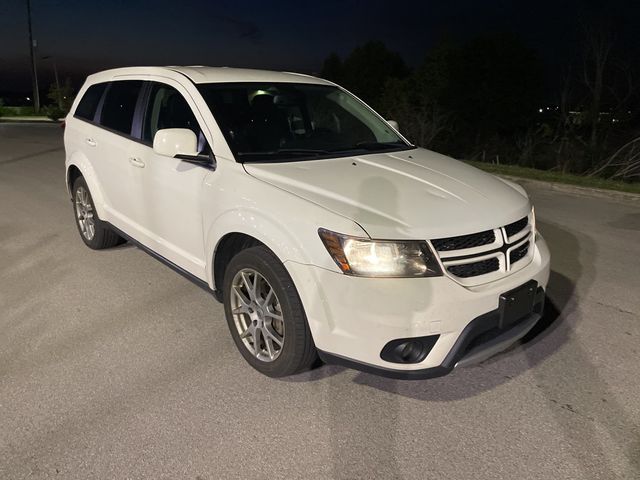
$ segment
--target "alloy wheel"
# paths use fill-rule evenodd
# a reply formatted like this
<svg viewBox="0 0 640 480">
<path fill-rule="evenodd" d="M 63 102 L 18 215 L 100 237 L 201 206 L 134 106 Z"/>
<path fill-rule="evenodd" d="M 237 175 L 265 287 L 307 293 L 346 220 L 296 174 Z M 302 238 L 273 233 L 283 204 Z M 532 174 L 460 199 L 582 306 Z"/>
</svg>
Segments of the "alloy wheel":
<svg viewBox="0 0 640 480">
<path fill-rule="evenodd" d="M 280 303 L 273 288 L 265 278 L 254 269 L 244 268 L 236 273 L 231 284 L 231 310 L 236 328 L 244 345 L 251 354 L 258 359 L 265 362 L 272 362 L 278 358 L 283 349 L 285 337 L 283 315 Z"/>
<path fill-rule="evenodd" d="M 95 234 L 95 222 L 93 206 L 90 199 L 88 190 L 81 186 L 77 188 L 75 196 L 75 207 L 78 224 L 81 232 L 86 240 L 91 241 Z"/>
</svg>

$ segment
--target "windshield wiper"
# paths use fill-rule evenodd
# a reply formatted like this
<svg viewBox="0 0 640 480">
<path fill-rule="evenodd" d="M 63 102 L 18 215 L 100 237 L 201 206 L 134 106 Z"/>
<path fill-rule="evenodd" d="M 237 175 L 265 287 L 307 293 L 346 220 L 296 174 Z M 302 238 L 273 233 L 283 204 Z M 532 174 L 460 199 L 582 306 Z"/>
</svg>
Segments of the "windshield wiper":
<svg viewBox="0 0 640 480">
<path fill-rule="evenodd" d="M 357 150 L 378 151 L 376 150 L 394 149 L 406 146 L 403 142 L 392 142 L 388 143 L 378 142 L 374 142 L 362 141 L 364 142 L 359 142 L 352 146 L 338 148 L 331 150 L 332 153 L 343 152 L 347 152 Z"/>
<path fill-rule="evenodd" d="M 404 145 L 404 143 L 398 142 L 385 143 L 383 142 L 360 142 L 355 145 L 355 148 L 359 148 L 367 150 L 380 150 L 390 148 L 396 148 Z"/>
<path fill-rule="evenodd" d="M 277 154 L 281 153 L 302 154 L 311 154 L 322 155 L 332 153 L 332 152 L 328 150 L 318 149 L 307 149 L 299 148 L 297 149 L 280 149 L 273 153 Z"/>
<path fill-rule="evenodd" d="M 261 162 L 294 161 L 308 157 L 314 158 L 319 157 L 343 156 L 353 154 L 350 152 L 365 151 L 373 151 L 396 150 L 403 147 L 412 148 L 403 142 L 384 143 L 380 142 L 360 142 L 353 146 L 347 147 L 342 147 L 329 150 L 323 149 L 289 148 L 267 151 L 255 151 L 237 152 L 238 157 L 242 158 L 241 162 Z"/>
<path fill-rule="evenodd" d="M 279 150 L 267 151 L 243 152 L 238 152 L 239 156 L 263 156 L 286 155 L 323 155 L 333 153 L 329 150 L 315 149 L 277 149 Z"/>
</svg>

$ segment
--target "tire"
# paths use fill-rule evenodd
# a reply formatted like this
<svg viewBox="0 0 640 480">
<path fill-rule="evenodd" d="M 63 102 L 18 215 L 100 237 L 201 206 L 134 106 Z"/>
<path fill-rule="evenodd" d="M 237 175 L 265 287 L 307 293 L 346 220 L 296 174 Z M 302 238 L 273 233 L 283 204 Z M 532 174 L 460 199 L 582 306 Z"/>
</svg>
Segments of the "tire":
<svg viewBox="0 0 640 480">
<path fill-rule="evenodd" d="M 101 221 L 96 210 L 88 187 L 83 177 L 78 177 L 75 181 L 72 188 L 72 200 L 77 228 L 84 243 L 90 248 L 96 250 L 104 249 L 112 247 L 124 242 L 125 240 L 112 230 L 108 223 Z"/>
<path fill-rule="evenodd" d="M 302 304 L 292 279 L 279 259 L 265 246 L 256 246 L 241 251 L 228 263 L 223 282 L 223 294 L 225 313 L 230 332 L 238 349 L 248 363 L 261 373 L 270 377 L 283 377 L 310 369 L 317 360 L 317 353 Z M 258 349 L 253 346 L 257 337 Z"/>
</svg>

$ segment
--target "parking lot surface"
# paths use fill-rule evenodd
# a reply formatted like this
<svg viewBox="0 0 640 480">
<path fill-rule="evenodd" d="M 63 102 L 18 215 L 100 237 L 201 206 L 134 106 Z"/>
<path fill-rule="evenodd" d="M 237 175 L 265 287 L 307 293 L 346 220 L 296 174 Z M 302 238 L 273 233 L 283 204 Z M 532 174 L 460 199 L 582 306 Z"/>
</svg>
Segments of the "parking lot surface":
<svg viewBox="0 0 640 480">
<path fill-rule="evenodd" d="M 525 342 L 477 366 L 455 370 L 450 376 L 424 381 L 390 380 L 330 365 L 290 378 L 277 380 L 261 376 L 244 362 L 228 333 L 222 306 L 210 295 L 130 244 L 97 253 L 85 247 L 77 232 L 64 182 L 64 154 L 61 129 L 57 125 L 0 125 L 0 479 L 47 478 L 80 479 L 168 478 L 193 480 L 266 478 L 501 479 L 639 479 L 640 469 L 640 201 L 572 194 L 525 184 L 536 205 L 539 228 L 548 241 L 553 257 L 546 318 Z"/>
</svg>

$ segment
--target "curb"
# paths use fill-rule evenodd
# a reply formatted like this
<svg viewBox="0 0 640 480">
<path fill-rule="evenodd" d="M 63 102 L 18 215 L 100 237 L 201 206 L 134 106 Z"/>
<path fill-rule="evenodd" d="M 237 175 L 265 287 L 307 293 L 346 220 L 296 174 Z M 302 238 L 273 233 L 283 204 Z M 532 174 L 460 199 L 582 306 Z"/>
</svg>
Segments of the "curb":
<svg viewBox="0 0 640 480">
<path fill-rule="evenodd" d="M 612 190 L 608 190 L 567 184 L 556 182 L 550 182 L 519 177 L 508 175 L 499 175 L 497 176 L 514 181 L 524 186 L 529 185 L 549 190 L 578 195 L 588 196 L 600 198 L 614 199 L 618 200 L 636 202 L 640 203 L 640 194 Z"/>
</svg>

